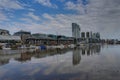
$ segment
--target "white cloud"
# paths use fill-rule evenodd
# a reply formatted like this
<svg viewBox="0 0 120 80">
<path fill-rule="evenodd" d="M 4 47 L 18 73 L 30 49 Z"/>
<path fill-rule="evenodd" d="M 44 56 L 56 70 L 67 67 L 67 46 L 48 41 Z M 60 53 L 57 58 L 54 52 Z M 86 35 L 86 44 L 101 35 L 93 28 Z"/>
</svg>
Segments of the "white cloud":
<svg viewBox="0 0 120 80">
<path fill-rule="evenodd" d="M 28 8 L 28 10 L 34 12 L 35 10 L 36 9 Z"/>
<path fill-rule="evenodd" d="M 58 0 L 56 1 L 62 2 L 66 1 L 64 0 Z"/>
<path fill-rule="evenodd" d="M 43 21 L 39 23 L 30 21 L 32 20 L 36 20 L 36 21 L 40 20 L 40 17 L 31 12 L 26 15 L 28 17 L 26 18 L 21 18 L 28 23 L 15 23 L 12 25 L 7 24 L 12 27 L 10 28 L 8 29 L 13 31 L 12 28 L 15 28 L 19 30 L 25 28 L 23 29 L 31 31 L 35 33 L 36 32 L 46 33 L 55 34 L 60 34 L 68 36 L 71 36 L 72 34 L 71 27 L 71 23 L 74 22 L 79 24 L 81 28 L 81 31 L 87 31 L 100 32 L 103 39 L 104 38 L 120 38 L 119 36 L 120 32 L 119 30 L 120 30 L 120 11 L 120 0 L 90 0 L 90 3 L 87 5 L 86 6 L 87 14 L 63 14 L 51 15 L 47 13 L 45 13 L 41 16 L 48 20 L 43 20 Z M 84 6 L 83 8 L 80 6 L 78 6 L 82 4 L 81 3 L 77 3 L 77 4 L 71 2 L 67 2 L 66 5 L 70 6 L 65 8 L 72 9 L 73 9 L 79 12 L 84 10 Z M 6 18 L 4 14 L 3 14 L 1 15 L 4 16 L 0 19 L 5 20 Z M 77 8 L 77 9 L 74 8 L 78 7 Z M 31 20 L 29 19 L 32 18 Z"/>
<path fill-rule="evenodd" d="M 65 9 L 72 10 L 74 10 L 81 14 L 84 14 L 85 12 L 86 6 L 85 6 L 80 2 L 82 1 L 79 1 L 75 3 L 71 2 L 73 1 L 69 1 L 65 3 Z"/>
<path fill-rule="evenodd" d="M 71 24 L 74 22 L 78 23 L 81 27 L 82 31 L 97 31 L 96 27 L 94 26 L 97 26 L 93 23 L 95 23 L 94 18 L 95 17 L 91 18 L 90 16 L 86 16 L 74 15 L 63 15 L 65 14 L 52 15 L 52 16 L 48 14 L 47 13 L 45 17 L 45 14 L 44 17 L 50 20 L 44 22 L 43 24 L 48 27 L 50 28 L 49 32 L 48 30 L 49 33 L 51 29 L 52 32 L 53 30 L 55 35 L 56 31 L 57 33 L 62 35 L 71 36 L 72 35 Z"/>
<path fill-rule="evenodd" d="M 34 20 L 39 21 L 40 19 L 40 17 L 36 15 L 32 12 L 30 12 L 25 16 L 27 16 L 33 19 Z"/>
<path fill-rule="evenodd" d="M 20 20 L 24 21 L 26 23 L 32 23 L 33 21 L 31 19 L 27 18 L 21 18 Z"/>
<path fill-rule="evenodd" d="M 53 20 L 54 18 L 50 15 L 46 13 L 45 14 L 44 12 L 43 17 L 49 20 Z"/>
<path fill-rule="evenodd" d="M 5 10 L 14 9 L 24 9 L 20 3 L 16 0 L 0 0 L 0 9 L 7 9 Z"/>
<path fill-rule="evenodd" d="M 53 4 L 52 4 L 50 0 L 36 0 L 38 3 L 44 6 L 55 8 L 57 8 L 57 5 Z"/>
<path fill-rule="evenodd" d="M 81 0 L 78 0 L 78 3 L 75 4 L 75 3 L 69 1 L 65 4 L 66 8 L 67 9 L 71 10 L 75 10 L 80 13 L 78 15 L 74 15 L 70 16 L 72 18 L 68 20 L 70 20 L 74 22 L 76 22 L 80 24 L 82 29 L 82 30 L 87 31 L 87 30 L 90 31 L 90 30 L 92 31 L 101 32 L 102 37 L 105 38 L 118 38 L 118 37 L 120 33 L 119 31 L 120 29 L 119 24 L 120 26 L 119 20 L 120 22 L 120 0 L 89 0 L 89 4 L 88 4 L 84 6 L 81 4 Z M 87 11 L 87 13 L 84 12 Z M 80 14 L 83 13 L 82 15 Z"/>
<path fill-rule="evenodd" d="M 66 4 L 67 9 L 76 9 L 77 5 L 70 1 L 69 0 Z"/>
<path fill-rule="evenodd" d="M 27 14 L 22 15 L 25 17 L 22 17 L 18 20 L 24 21 L 24 23 L 29 23 L 27 24 L 32 23 L 38 21 L 42 20 L 41 19 L 40 17 L 36 15 L 32 12 L 30 12 Z"/>
<path fill-rule="evenodd" d="M 6 15 L 1 12 L 0 13 L 0 21 L 4 21 L 9 20 Z"/>
</svg>

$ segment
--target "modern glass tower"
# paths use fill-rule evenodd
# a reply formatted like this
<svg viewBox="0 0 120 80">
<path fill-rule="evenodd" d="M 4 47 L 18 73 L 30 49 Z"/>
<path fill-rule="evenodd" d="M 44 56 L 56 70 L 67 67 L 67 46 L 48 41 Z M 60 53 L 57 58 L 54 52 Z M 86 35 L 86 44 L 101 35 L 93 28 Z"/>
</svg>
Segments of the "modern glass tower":
<svg viewBox="0 0 120 80">
<path fill-rule="evenodd" d="M 75 41 L 74 39 L 75 44 L 78 44 L 80 37 L 80 26 L 76 23 L 72 23 L 72 37 L 74 37 Z"/>
</svg>

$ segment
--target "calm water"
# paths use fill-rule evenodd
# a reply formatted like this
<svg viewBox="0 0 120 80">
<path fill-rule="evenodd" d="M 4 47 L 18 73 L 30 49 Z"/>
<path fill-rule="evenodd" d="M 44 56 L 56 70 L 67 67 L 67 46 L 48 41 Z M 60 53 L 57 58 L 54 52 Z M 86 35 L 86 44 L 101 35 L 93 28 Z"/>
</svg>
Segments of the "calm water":
<svg viewBox="0 0 120 80">
<path fill-rule="evenodd" d="M 93 45 L 95 46 L 86 46 L 74 49 L 65 49 L 61 50 L 59 49 L 55 50 L 41 51 L 42 52 L 36 51 L 23 51 L 19 50 L 7 51 L 0 51 L 0 80 L 120 80 L 120 46 L 118 45 L 106 45 L 102 46 L 98 45 Z"/>
</svg>

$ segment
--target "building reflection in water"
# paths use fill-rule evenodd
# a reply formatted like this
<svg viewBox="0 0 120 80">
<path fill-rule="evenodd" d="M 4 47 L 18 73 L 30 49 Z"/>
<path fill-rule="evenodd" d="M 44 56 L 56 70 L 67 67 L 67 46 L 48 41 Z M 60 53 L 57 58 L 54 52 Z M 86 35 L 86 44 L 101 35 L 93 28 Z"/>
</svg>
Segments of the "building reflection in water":
<svg viewBox="0 0 120 80">
<path fill-rule="evenodd" d="M 32 57 L 30 52 L 24 52 L 26 53 L 21 53 L 21 56 L 19 58 L 15 58 L 15 60 L 22 62 L 29 61 L 31 60 L 31 56 Z"/>
<path fill-rule="evenodd" d="M 30 52 L 21 53 L 21 56 L 19 58 L 15 58 L 15 60 L 22 62 L 30 61 L 32 57 L 37 58 L 43 58 L 49 56 L 57 55 L 57 54 L 61 55 L 66 53 L 67 52 L 71 50 L 72 49 L 53 49 L 51 50 L 36 51 Z"/>
<path fill-rule="evenodd" d="M 101 45 L 90 45 L 81 47 L 80 48 L 82 52 L 81 51 L 82 55 L 92 56 L 91 55 L 99 54 L 101 50 Z"/>
<path fill-rule="evenodd" d="M 79 64 L 81 59 L 80 50 L 79 48 L 74 48 L 73 53 L 73 65 L 75 65 Z"/>
<path fill-rule="evenodd" d="M 58 55 L 56 54 L 63 55 L 69 51 L 71 51 L 69 52 L 73 51 L 73 56 L 72 54 L 73 60 L 72 59 L 73 65 L 76 65 L 80 63 L 81 59 L 81 57 L 85 55 L 89 56 L 93 55 L 98 54 L 100 53 L 101 47 L 100 45 L 90 45 L 88 46 L 84 46 L 73 49 L 68 49 L 70 48 L 64 49 L 55 49 L 51 50 L 37 51 L 30 51 L 22 52 L 18 50 L 19 51 L 15 51 L 17 52 L 12 54 L 6 54 L 8 53 L 4 54 L 0 53 L 0 66 L 3 65 L 8 64 L 10 59 L 13 59 L 17 61 L 22 62 L 31 61 L 32 56 L 33 57 L 37 59 L 38 58 L 43 58 L 49 56 Z"/>
<path fill-rule="evenodd" d="M 73 65 L 76 65 L 80 63 L 81 59 L 81 55 L 84 56 L 84 55 L 91 56 L 97 54 L 99 54 L 101 50 L 101 45 L 87 45 L 85 46 L 81 46 L 77 48 L 74 48 L 73 53 Z"/>
</svg>

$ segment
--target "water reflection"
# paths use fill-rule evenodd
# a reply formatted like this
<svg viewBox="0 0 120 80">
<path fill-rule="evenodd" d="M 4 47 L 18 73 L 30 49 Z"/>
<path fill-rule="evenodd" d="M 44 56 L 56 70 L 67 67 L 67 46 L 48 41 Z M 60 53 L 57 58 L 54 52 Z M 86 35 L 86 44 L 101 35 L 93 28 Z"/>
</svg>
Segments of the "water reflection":
<svg viewBox="0 0 120 80">
<path fill-rule="evenodd" d="M 79 64 L 81 59 L 81 55 L 84 56 L 85 55 L 89 56 L 97 54 L 99 54 L 101 50 L 101 45 L 86 45 L 88 46 L 83 46 L 75 48 L 74 47 L 73 54 L 73 65 L 75 65 Z"/>
<path fill-rule="evenodd" d="M 90 46 L 86 46 L 80 47 L 80 48 L 82 52 L 81 51 L 82 55 L 85 55 L 90 56 L 95 54 L 99 54 L 101 50 L 101 45 L 88 45 Z"/>
<path fill-rule="evenodd" d="M 0 80 L 120 80 L 120 62 L 119 64 L 120 58 L 120 53 L 119 55 L 120 50 L 120 46 L 119 45 L 115 46 L 106 46 L 102 47 L 99 45 L 88 45 L 86 46 L 81 46 L 74 49 L 59 49 L 40 51 L 34 51 L 30 50 L 26 51 L 22 51 L 18 50 L 9 52 L 5 51 L 7 53 L 2 53 L 0 50 Z"/>
<path fill-rule="evenodd" d="M 17 50 L 12 53 L 6 51 L 6 53 L 0 53 L 0 80 L 120 80 L 120 52 L 120 46 L 116 45 L 117 46 L 106 46 L 102 47 L 99 45 L 88 45 L 86 46 L 81 46 L 74 49 L 59 49 L 40 51 L 34 51 L 30 50 L 26 51 L 21 51 Z"/>
<path fill-rule="evenodd" d="M 3 65 L 7 64 L 8 62 L 9 64 L 9 59 L 2 59 L 4 60 L 0 59 L 0 66 Z"/>
<path fill-rule="evenodd" d="M 32 57 L 37 58 L 43 58 L 49 56 L 51 56 L 59 54 L 61 55 L 66 53 L 67 52 L 71 50 L 72 49 L 52 49 L 54 50 L 49 50 L 37 51 L 29 52 L 21 53 L 20 57 L 18 58 L 16 58 L 14 59 L 21 62 L 30 61 Z"/>
<path fill-rule="evenodd" d="M 63 55 L 68 52 L 70 51 L 74 51 L 73 52 L 72 58 L 74 59 L 72 59 L 73 65 L 76 65 L 80 63 L 81 59 L 81 55 L 83 56 L 85 55 L 90 56 L 95 54 L 99 54 L 101 50 L 101 46 L 99 45 L 86 45 L 88 46 L 83 46 L 72 49 L 56 49 L 50 50 L 36 51 L 30 50 L 26 51 L 22 51 L 18 50 L 12 52 L 14 52 L 13 54 L 11 53 L 10 55 L 9 51 L 7 52 L 6 50 L 6 53 L 0 53 L 0 65 L 3 65 L 8 64 L 10 59 L 13 59 L 17 61 L 22 62 L 31 61 L 32 56 L 33 57 L 37 59 L 56 55 L 60 54 L 58 55 Z"/>
<path fill-rule="evenodd" d="M 81 59 L 80 50 L 79 48 L 75 48 L 73 51 L 73 65 L 75 65 L 79 64 Z"/>
</svg>

